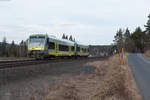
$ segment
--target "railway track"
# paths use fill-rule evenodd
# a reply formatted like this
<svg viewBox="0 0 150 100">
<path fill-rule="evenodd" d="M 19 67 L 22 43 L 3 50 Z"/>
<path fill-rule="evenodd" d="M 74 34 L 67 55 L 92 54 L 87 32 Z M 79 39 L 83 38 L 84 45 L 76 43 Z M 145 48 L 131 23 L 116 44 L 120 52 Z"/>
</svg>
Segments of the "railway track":
<svg viewBox="0 0 150 100">
<path fill-rule="evenodd" d="M 8 61 L 0 62 L 0 69 L 4 69 L 18 67 L 23 66 L 34 65 L 39 64 L 43 64 L 47 62 L 48 64 L 48 61 L 46 60 L 24 60 L 20 61 Z"/>
<path fill-rule="evenodd" d="M 22 60 L 18 61 L 20 60 L 16 61 L 6 61 L 0 62 L 0 69 L 5 69 L 19 67 L 27 66 L 32 65 L 44 64 L 51 63 L 66 62 L 68 62 L 74 60 L 82 60 L 95 59 L 99 59 L 103 58 L 102 59 L 107 57 L 89 57 L 87 58 L 76 58 L 78 59 L 73 58 L 59 59 L 60 58 L 56 59 L 44 60 Z"/>
</svg>

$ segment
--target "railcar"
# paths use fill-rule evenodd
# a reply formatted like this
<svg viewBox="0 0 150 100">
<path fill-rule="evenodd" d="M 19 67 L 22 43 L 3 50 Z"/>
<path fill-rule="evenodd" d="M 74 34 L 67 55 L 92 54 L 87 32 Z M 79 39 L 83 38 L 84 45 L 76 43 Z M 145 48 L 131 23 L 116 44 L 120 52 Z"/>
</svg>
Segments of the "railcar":
<svg viewBox="0 0 150 100">
<path fill-rule="evenodd" d="M 87 57 L 89 54 L 89 50 L 88 52 L 89 47 L 85 45 L 75 42 L 74 42 L 67 40 L 63 39 L 59 39 L 54 36 L 49 36 L 46 34 L 36 34 L 29 36 L 28 43 L 28 56 L 34 58 L 42 59 L 50 57 L 60 57 L 64 56 L 71 57 L 77 57 L 82 56 Z"/>
</svg>

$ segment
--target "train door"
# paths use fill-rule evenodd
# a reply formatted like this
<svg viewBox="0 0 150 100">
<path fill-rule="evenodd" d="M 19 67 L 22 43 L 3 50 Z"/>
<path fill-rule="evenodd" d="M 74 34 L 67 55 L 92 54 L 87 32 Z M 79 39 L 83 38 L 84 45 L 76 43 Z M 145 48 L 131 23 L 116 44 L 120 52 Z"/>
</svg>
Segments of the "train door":
<svg viewBox="0 0 150 100">
<path fill-rule="evenodd" d="M 69 56 L 71 56 L 71 55 L 72 49 L 71 51 L 72 46 L 69 46 Z"/>
<path fill-rule="evenodd" d="M 77 46 L 79 46 L 75 43 L 74 45 L 75 49 L 74 47 L 75 50 L 74 54 L 75 52 L 75 56 L 77 56 Z"/>
<path fill-rule="evenodd" d="M 45 44 L 45 48 L 47 52 L 48 50 L 49 42 L 49 38 L 47 38 L 47 40 Z"/>
<path fill-rule="evenodd" d="M 58 56 L 59 47 L 57 46 L 59 45 L 57 41 L 56 40 L 55 45 L 56 56 Z"/>
<path fill-rule="evenodd" d="M 82 56 L 82 46 L 80 46 L 80 56 Z"/>
<path fill-rule="evenodd" d="M 49 42 L 49 38 L 45 39 L 45 45 L 44 50 L 45 48 L 44 52 L 44 55 L 47 56 L 48 56 L 48 50 Z"/>
</svg>

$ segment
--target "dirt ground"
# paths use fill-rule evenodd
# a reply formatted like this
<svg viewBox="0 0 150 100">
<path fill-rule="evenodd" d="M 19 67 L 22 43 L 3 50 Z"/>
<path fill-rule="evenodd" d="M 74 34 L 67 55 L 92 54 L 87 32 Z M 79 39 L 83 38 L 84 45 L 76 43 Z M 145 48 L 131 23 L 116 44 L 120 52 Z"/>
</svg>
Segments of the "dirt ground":
<svg viewBox="0 0 150 100">
<path fill-rule="evenodd" d="M 27 69 L 25 67 L 23 70 L 21 69 L 16 70 L 12 72 L 10 70 L 10 74 L 6 76 L 8 79 L 4 81 L 9 84 L 2 84 L 0 88 L 0 94 L 1 94 L 0 100 L 142 100 L 142 98 L 137 87 L 134 79 L 132 75 L 131 71 L 127 65 L 128 62 L 126 58 L 125 60 L 125 64 L 124 66 L 120 66 L 120 62 L 118 54 L 114 56 L 109 58 L 110 59 L 98 60 L 78 60 L 71 62 L 66 62 L 54 64 L 49 64 L 42 66 L 31 67 Z M 13 83 L 9 83 L 14 80 L 17 80 Z M 3 78 L 4 80 L 4 77 L 0 77 Z M 19 74 L 14 74 L 17 73 Z M 18 77 L 17 79 L 15 78 Z"/>
</svg>

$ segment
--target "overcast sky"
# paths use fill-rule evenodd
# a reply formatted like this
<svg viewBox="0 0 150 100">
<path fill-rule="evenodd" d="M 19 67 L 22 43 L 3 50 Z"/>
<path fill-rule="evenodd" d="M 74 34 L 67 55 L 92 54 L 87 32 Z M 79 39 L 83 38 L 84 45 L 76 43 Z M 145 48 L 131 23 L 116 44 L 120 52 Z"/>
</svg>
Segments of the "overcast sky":
<svg viewBox="0 0 150 100">
<path fill-rule="evenodd" d="M 0 0 L 0 41 L 2 41 L 3 37 L 7 37 L 7 41 L 10 42 L 13 40 L 18 43 L 22 40 L 26 40 L 30 34 L 35 33 L 44 33 L 53 34 L 58 37 L 61 37 L 64 32 L 69 35 L 73 35 L 79 41 L 86 44 L 101 44 L 99 45 L 107 44 L 111 44 L 115 34 L 118 28 L 124 28 L 128 27 L 132 32 L 137 26 L 141 26 L 144 30 L 144 25 L 147 21 L 147 17 L 150 12 L 150 0 L 5 0 Z"/>
</svg>

